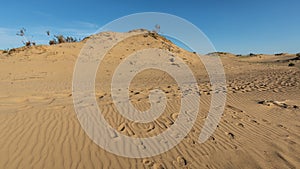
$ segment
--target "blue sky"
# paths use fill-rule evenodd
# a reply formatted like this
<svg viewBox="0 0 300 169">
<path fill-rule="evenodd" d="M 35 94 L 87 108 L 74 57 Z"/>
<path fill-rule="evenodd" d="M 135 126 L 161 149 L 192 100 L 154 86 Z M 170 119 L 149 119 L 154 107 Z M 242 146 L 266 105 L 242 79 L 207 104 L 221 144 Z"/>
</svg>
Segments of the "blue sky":
<svg viewBox="0 0 300 169">
<path fill-rule="evenodd" d="M 69 1 L 55 0 L 47 1 L 41 0 L 37 1 L 33 0 L 19 1 L 10 0 L 2 2 L 0 13 L 0 49 L 4 49 L 22 46 L 22 38 L 16 36 L 16 32 L 22 27 L 26 28 L 27 38 L 38 43 L 46 43 L 50 40 L 46 35 L 45 31 L 50 30 L 52 34 L 60 34 L 78 37 L 83 37 L 95 32 L 102 26 L 111 21 L 120 17 L 134 13 L 141 12 L 161 12 L 173 14 L 183 18 L 193 23 L 202 30 L 214 45 L 217 51 L 224 51 L 238 54 L 259 53 L 278 53 L 283 52 L 296 53 L 300 52 L 300 1 L 296 0 L 254 0 L 250 1 L 242 0 L 177 0 L 170 1 L 162 0 L 98 0 L 94 1 L 88 0 L 75 0 Z"/>
</svg>

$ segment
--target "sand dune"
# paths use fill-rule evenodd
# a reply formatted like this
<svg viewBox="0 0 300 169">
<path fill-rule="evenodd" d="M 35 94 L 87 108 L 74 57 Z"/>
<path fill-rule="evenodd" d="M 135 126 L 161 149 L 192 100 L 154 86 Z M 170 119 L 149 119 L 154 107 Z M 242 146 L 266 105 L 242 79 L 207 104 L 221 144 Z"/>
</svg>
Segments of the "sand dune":
<svg viewBox="0 0 300 169">
<path fill-rule="evenodd" d="M 173 125 L 178 116 L 182 94 L 176 82 L 171 76 L 164 72 L 156 70 L 146 70 L 138 74 L 133 80 L 129 89 L 130 100 L 137 109 L 144 111 L 150 108 L 149 97 L 149 91 L 155 88 L 159 88 L 166 93 L 167 105 L 163 114 L 155 121 L 143 124 L 134 122 L 124 118 L 119 114 L 112 100 L 110 86 L 114 70 L 127 56 L 136 51 L 148 48 L 159 48 L 176 53 L 190 68 L 194 74 L 198 83 L 200 98 L 200 109 L 195 124 L 184 140 L 168 152 L 150 158 L 127 158 L 115 155 L 102 149 L 89 138 L 81 127 L 74 110 L 72 95 L 72 79 L 75 62 L 84 42 L 70 43 L 48 46 L 23 47 L 9 52 L 0 51 L 0 148 L 0 168 L 6 169 L 25 168 L 56 168 L 154 168 L 241 168 L 300 168 L 300 115 L 300 89 L 299 85 L 300 79 L 299 62 L 295 54 L 246 56 L 238 57 L 232 54 L 219 53 L 225 69 L 227 81 L 227 100 L 225 110 L 220 123 L 212 136 L 203 144 L 198 143 L 198 138 L 209 109 L 212 91 L 205 68 L 196 54 L 188 52 L 176 46 L 169 41 L 160 36 L 154 37 L 148 34 L 133 36 L 123 41 L 113 48 L 105 57 L 98 70 L 96 80 L 96 97 L 98 105 L 109 124 L 119 132 L 125 135 L 133 137 L 151 137 L 165 131 Z M 294 62 L 295 66 L 287 65 Z"/>
</svg>

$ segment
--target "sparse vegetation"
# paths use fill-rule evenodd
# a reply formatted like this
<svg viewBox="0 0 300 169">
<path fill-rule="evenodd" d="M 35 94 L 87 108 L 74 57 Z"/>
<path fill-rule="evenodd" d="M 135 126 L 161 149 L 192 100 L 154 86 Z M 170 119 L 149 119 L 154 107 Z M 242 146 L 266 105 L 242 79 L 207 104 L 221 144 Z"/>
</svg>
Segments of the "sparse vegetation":
<svg viewBox="0 0 300 169">
<path fill-rule="evenodd" d="M 63 35 L 56 35 L 54 36 L 57 40 L 58 44 L 65 43 L 66 41 L 66 40 Z"/>
<path fill-rule="evenodd" d="M 49 45 L 52 45 L 57 44 L 56 40 L 54 39 L 49 41 Z"/>
<path fill-rule="evenodd" d="M 25 46 L 31 46 L 31 42 L 30 41 L 26 41 L 28 42 L 25 42 Z"/>
<path fill-rule="evenodd" d="M 292 67 L 296 65 L 294 63 L 290 63 L 289 62 L 288 66 Z"/>
<path fill-rule="evenodd" d="M 26 29 L 24 28 L 23 28 L 19 30 L 20 31 L 16 33 L 16 35 L 24 38 L 26 40 L 21 42 L 23 43 L 23 44 L 28 47 L 29 46 L 35 46 L 36 44 L 36 43 L 31 41 L 26 38 L 26 34 L 24 33 L 26 33 Z"/>
<path fill-rule="evenodd" d="M 1 52 L 4 54 L 9 52 L 9 49 L 6 49 Z"/>
<path fill-rule="evenodd" d="M 280 56 L 286 54 L 284 53 L 276 53 L 275 56 Z"/>
<path fill-rule="evenodd" d="M 16 49 L 12 48 L 14 49 L 6 49 L 5 52 L 6 53 L 9 55 L 10 55 L 15 52 L 16 52 Z"/>
<path fill-rule="evenodd" d="M 15 34 L 22 37 L 25 36 L 26 29 L 24 28 L 23 28 L 19 30 L 20 31 Z"/>
<path fill-rule="evenodd" d="M 8 49 L 2 50 L 2 54 L 5 54 L 10 55 L 17 50 L 13 48 L 14 49 Z M 1 51 L 1 50 L 0 49 L 0 51 Z"/>
<path fill-rule="evenodd" d="M 300 53 L 297 53 L 296 56 L 300 57 Z"/>
<path fill-rule="evenodd" d="M 14 52 L 16 52 L 16 49 L 10 49 L 8 52 L 9 55 L 13 53 Z"/>
<path fill-rule="evenodd" d="M 78 41 L 77 38 L 69 36 L 65 37 L 62 35 L 54 35 L 54 38 L 49 40 L 49 45 L 51 45 L 65 43 L 77 42 Z M 27 39 L 26 34 L 26 29 L 24 28 L 20 29 L 16 34 L 16 35 L 24 38 L 25 39 L 21 42 L 25 45 L 24 46 L 30 47 L 28 46 L 35 46 L 36 44 L 36 43 Z M 51 34 L 49 30 L 47 32 L 46 30 L 46 34 L 49 38 L 51 35 Z"/>
<path fill-rule="evenodd" d="M 144 34 L 144 37 L 148 37 L 149 36 L 155 38 L 153 39 L 158 39 L 158 35 L 159 37 L 158 33 L 154 32 L 150 32 L 150 30 L 148 33 Z"/>
<path fill-rule="evenodd" d="M 145 36 L 143 37 L 148 37 L 149 36 L 155 38 L 153 39 L 158 39 L 160 30 L 160 25 L 156 24 L 154 27 L 154 30 L 150 31 L 149 31 L 143 35 Z M 146 31 L 148 30 L 142 29 L 140 30 L 145 31 Z"/>
<path fill-rule="evenodd" d="M 73 42 L 77 42 L 78 40 L 77 39 L 73 37 L 68 36 L 64 39 L 66 39 L 66 42 L 70 43 Z"/>
<path fill-rule="evenodd" d="M 156 28 L 152 31 L 158 33 L 160 32 L 160 26 L 161 25 L 157 24 L 156 23 L 155 27 Z"/>
<path fill-rule="evenodd" d="M 65 37 L 62 35 L 54 35 L 55 38 L 51 40 L 49 40 L 49 45 L 51 45 L 65 43 L 77 42 L 78 40 L 76 38 L 69 36 Z M 49 34 L 47 31 L 47 35 L 50 35 L 50 31 Z"/>
</svg>

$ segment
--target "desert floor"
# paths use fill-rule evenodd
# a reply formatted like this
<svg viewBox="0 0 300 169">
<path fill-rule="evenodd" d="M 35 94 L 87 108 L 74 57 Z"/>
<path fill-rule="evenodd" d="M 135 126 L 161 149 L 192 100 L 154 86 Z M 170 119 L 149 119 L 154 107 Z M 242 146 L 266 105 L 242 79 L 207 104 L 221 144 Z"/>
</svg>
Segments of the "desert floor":
<svg viewBox="0 0 300 169">
<path fill-rule="evenodd" d="M 115 46 L 105 57 L 98 70 L 96 82 L 96 98 L 99 106 L 108 122 L 121 133 L 133 137 L 146 137 L 153 136 L 166 130 L 173 124 L 177 117 L 180 105 L 181 92 L 173 78 L 164 72 L 156 70 L 146 70 L 140 73 L 134 78 L 130 87 L 130 98 L 136 109 L 145 110 L 149 109 L 148 95 L 150 89 L 158 88 L 164 91 L 167 97 L 167 108 L 160 118 L 148 124 L 139 124 L 123 118 L 117 112 L 110 95 L 110 85 L 113 71 L 124 58 L 135 51 L 151 47 L 166 49 L 179 55 L 192 70 L 198 83 L 200 91 L 200 110 L 194 126 L 185 138 L 176 146 L 168 152 L 150 158 L 128 158 L 117 156 L 102 149 L 89 138 L 82 129 L 75 113 L 72 96 L 72 80 L 75 63 L 84 42 L 59 44 L 50 46 L 44 46 L 24 47 L 9 51 L 0 51 L 0 168 L 7 169 L 23 168 L 28 169 L 34 168 L 38 169 L 97 168 L 195 168 L 267 168 L 300 168 L 300 67 L 299 56 L 292 54 L 270 55 L 237 56 L 229 53 L 218 53 L 223 63 L 227 82 L 227 99 L 224 113 L 214 134 L 203 144 L 196 142 L 207 115 L 211 99 L 211 91 L 208 76 L 202 63 L 196 55 L 179 48 L 160 36 L 146 35 L 138 35 L 127 39 Z M 294 66 L 287 65 L 294 62 Z"/>
</svg>

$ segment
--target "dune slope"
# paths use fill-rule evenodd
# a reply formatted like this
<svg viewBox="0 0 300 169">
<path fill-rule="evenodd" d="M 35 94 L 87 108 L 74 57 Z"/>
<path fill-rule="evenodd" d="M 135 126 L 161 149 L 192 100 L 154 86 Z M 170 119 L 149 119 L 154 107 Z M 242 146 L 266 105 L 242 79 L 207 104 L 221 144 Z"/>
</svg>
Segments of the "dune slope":
<svg viewBox="0 0 300 169">
<path fill-rule="evenodd" d="M 96 80 L 96 98 L 99 106 L 109 124 L 121 133 L 133 137 L 147 137 L 154 136 L 168 129 L 175 121 L 178 115 L 182 93 L 173 78 L 165 72 L 157 70 L 146 70 L 138 74 L 133 80 L 129 88 L 131 101 L 136 108 L 143 111 L 150 108 L 149 99 L 149 89 L 158 88 L 166 93 L 167 105 L 164 113 L 156 120 L 150 123 L 142 124 L 136 123 L 122 117 L 118 112 L 112 101 L 110 88 L 111 80 L 114 70 L 127 56 L 136 51 L 149 48 L 159 48 L 176 53 L 192 70 L 197 80 L 200 91 L 200 110 L 195 124 L 184 140 L 168 152 L 150 158 L 134 159 L 117 156 L 102 149 L 89 138 L 81 127 L 74 110 L 72 95 L 72 77 L 76 60 L 84 42 L 62 44 L 51 46 L 40 46 L 19 48 L 9 53 L 0 52 L 0 148 L 0 168 L 10 169 L 21 168 L 56 168 L 149 168 L 286 168 L 300 168 L 300 162 L 300 83 L 299 62 L 294 55 L 283 56 L 263 55 L 248 57 L 239 57 L 224 53 L 220 55 L 225 70 L 227 81 L 227 100 L 225 110 L 220 123 L 212 136 L 203 145 L 197 142 L 198 138 L 209 108 L 211 99 L 211 89 L 208 76 L 203 65 L 197 55 L 181 49 L 162 37 L 149 35 L 150 34 L 133 36 L 116 45 L 105 57 L 98 70 Z M 297 66 L 288 66 L 288 62 L 293 62 Z M 112 37 L 114 32 L 107 35 Z"/>
</svg>

